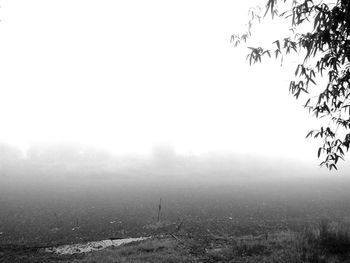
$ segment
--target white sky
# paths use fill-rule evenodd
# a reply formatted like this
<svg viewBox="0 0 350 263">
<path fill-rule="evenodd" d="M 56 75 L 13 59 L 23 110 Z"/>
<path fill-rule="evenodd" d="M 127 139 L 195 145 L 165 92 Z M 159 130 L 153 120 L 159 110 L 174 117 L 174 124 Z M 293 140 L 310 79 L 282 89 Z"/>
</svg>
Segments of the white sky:
<svg viewBox="0 0 350 263">
<path fill-rule="evenodd" d="M 192 152 L 197 153 L 222 150 L 233 152 L 316 160 L 316 147 L 304 138 L 309 129 L 314 128 L 311 117 L 301 108 L 302 101 L 296 101 L 288 93 L 290 71 L 280 67 L 278 61 L 250 67 L 245 60 L 246 48 L 234 48 L 230 42 L 230 34 L 242 31 L 247 19 L 247 9 L 257 1 L 209 0 L 179 0 L 175 1 L 157 0 L 130 0 L 126 1 L 106 0 L 3 0 L 0 15 L 2 21 L 0 25 L 0 141 L 12 143 L 25 147 L 34 143 L 57 142 L 73 142 L 86 143 L 105 147 L 117 153 L 130 152 L 148 152 L 155 143 L 166 142 L 173 144 L 178 152 Z M 280 28 L 258 28 L 255 39 L 271 43 L 267 36 L 279 32 Z"/>
</svg>

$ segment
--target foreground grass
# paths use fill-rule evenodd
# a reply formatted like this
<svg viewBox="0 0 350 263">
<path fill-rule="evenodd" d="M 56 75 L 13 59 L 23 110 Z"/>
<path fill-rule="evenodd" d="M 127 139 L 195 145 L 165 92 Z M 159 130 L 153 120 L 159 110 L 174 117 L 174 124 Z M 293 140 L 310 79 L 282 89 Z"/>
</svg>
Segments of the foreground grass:
<svg viewBox="0 0 350 263">
<path fill-rule="evenodd" d="M 144 241 L 136 244 L 132 244 L 123 246 L 118 248 L 107 249 L 102 251 L 95 252 L 90 254 L 85 258 L 80 260 L 74 260 L 73 263 L 91 263 L 95 262 L 108 263 L 117 263 L 131 262 L 135 263 L 144 262 L 164 263 L 189 262 L 195 262 L 195 258 L 188 253 L 185 249 L 181 248 L 177 242 L 172 239 L 166 238 L 164 239 L 156 239 Z"/>
<path fill-rule="evenodd" d="M 85 254 L 61 256 L 35 251 L 33 249 L 23 250 L 9 248 L 0 250 L 0 262 L 31 262 L 44 262 L 105 263 L 129 263 L 150 262 L 154 263 L 189 262 L 224 262 L 247 263 L 341 263 L 350 262 L 350 229 L 344 225 L 323 221 L 318 225 L 306 228 L 302 231 L 297 233 L 289 232 L 269 233 L 259 236 L 250 236 L 238 237 L 218 235 L 210 232 L 206 235 L 196 236 L 189 236 L 184 232 L 152 239 Z"/>
<path fill-rule="evenodd" d="M 342 226 L 326 222 L 322 222 L 320 225 L 306 228 L 304 231 L 298 233 L 286 232 L 265 235 L 256 237 L 251 236 L 241 237 L 233 237 L 210 235 L 193 238 L 187 238 L 180 236 L 176 239 L 170 237 L 168 238 L 150 240 L 117 248 L 106 249 L 106 250 L 89 254 L 83 259 L 78 259 L 73 262 L 78 263 L 87 263 L 100 262 L 104 263 L 127 262 L 200 262 L 227 262 L 250 263 L 337 263 L 350 262 L 350 234 L 349 229 Z"/>
</svg>

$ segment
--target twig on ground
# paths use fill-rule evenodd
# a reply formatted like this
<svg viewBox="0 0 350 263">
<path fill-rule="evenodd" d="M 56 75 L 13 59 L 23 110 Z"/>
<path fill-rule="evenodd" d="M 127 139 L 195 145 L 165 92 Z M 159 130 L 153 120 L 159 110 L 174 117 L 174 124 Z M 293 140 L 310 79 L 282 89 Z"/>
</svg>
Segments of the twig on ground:
<svg viewBox="0 0 350 263">
<path fill-rule="evenodd" d="M 182 240 L 173 234 L 171 233 L 170 235 L 176 240 L 179 242 L 182 242 Z"/>
</svg>

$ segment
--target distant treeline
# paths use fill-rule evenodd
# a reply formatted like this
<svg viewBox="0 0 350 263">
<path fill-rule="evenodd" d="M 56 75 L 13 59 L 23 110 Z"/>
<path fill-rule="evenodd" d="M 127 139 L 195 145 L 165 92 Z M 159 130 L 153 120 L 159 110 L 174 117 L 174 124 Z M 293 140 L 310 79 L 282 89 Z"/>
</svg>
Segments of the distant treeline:
<svg viewBox="0 0 350 263">
<path fill-rule="evenodd" d="M 303 169 L 300 164 L 296 165 L 287 160 L 274 160 L 266 157 L 262 157 L 224 153 L 210 153 L 198 155 L 190 154 L 177 154 L 173 147 L 166 145 L 155 146 L 149 155 L 133 154 L 115 155 L 108 151 L 100 148 L 83 145 L 65 144 L 36 145 L 29 148 L 24 152 L 18 147 L 0 142 L 0 176 L 33 175 L 54 176 L 63 175 L 78 175 L 101 176 L 109 174 L 126 175 L 132 174 L 143 175 L 188 175 L 209 176 L 214 177 L 218 175 L 232 177 L 250 178 L 276 176 L 280 177 L 285 175 L 305 173 L 306 169 Z"/>
</svg>

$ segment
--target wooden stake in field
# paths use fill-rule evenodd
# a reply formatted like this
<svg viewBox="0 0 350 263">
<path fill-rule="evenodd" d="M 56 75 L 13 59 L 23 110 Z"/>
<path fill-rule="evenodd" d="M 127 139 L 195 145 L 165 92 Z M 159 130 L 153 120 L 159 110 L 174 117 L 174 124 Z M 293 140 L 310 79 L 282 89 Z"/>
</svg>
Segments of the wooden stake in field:
<svg viewBox="0 0 350 263">
<path fill-rule="evenodd" d="M 158 213 L 157 222 L 161 221 L 160 220 L 161 206 L 162 199 L 160 198 L 159 206 L 158 209 Z"/>
</svg>

